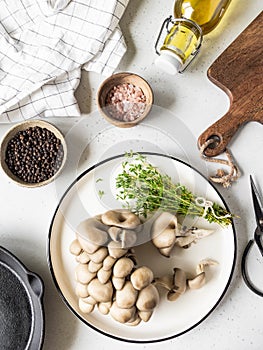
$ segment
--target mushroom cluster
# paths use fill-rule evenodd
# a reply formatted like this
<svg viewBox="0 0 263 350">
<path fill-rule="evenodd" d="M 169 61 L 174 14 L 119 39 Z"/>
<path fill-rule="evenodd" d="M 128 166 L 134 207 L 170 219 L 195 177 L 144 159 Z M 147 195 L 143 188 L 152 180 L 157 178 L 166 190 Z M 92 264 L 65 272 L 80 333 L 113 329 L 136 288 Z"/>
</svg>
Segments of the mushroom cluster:
<svg viewBox="0 0 263 350">
<path fill-rule="evenodd" d="M 136 244 L 137 236 L 141 229 L 142 224 L 138 216 L 126 210 L 110 210 L 103 214 L 83 221 L 79 224 L 76 234 L 76 239 L 70 244 L 70 252 L 75 255 L 78 263 L 75 270 L 76 286 L 75 292 L 78 298 L 79 309 L 84 313 L 91 313 L 96 306 L 103 315 L 109 314 L 117 321 L 129 325 L 137 325 L 142 321 L 147 322 L 150 318 L 159 301 L 159 293 L 153 282 L 154 278 L 152 270 L 146 266 L 142 266 L 138 267 L 132 247 Z"/>
<path fill-rule="evenodd" d="M 159 251 L 163 256 L 169 257 L 174 247 L 177 246 L 184 248 L 190 247 L 192 243 L 196 243 L 200 239 L 205 237 L 213 233 L 213 230 L 201 229 L 194 227 L 188 228 L 179 224 L 176 216 L 168 212 L 163 212 L 154 220 L 151 231 L 151 238 L 154 245 Z"/>
<path fill-rule="evenodd" d="M 219 264 L 215 260 L 209 259 L 204 260 L 200 261 L 196 268 L 196 275 L 194 276 L 188 277 L 186 272 L 180 268 L 174 268 L 173 275 L 166 275 L 160 278 L 155 278 L 155 284 L 165 288 L 168 292 L 167 293 L 167 298 L 169 301 L 173 301 L 177 300 L 180 296 L 186 292 L 187 288 L 194 289 L 199 289 L 205 284 L 206 280 L 205 272 L 205 268 L 209 266 L 213 266 Z"/>
<path fill-rule="evenodd" d="M 114 320 L 127 325 L 137 326 L 141 321 L 148 322 L 160 300 L 158 288 L 162 287 L 167 290 L 167 297 L 168 301 L 174 301 L 188 289 L 196 289 L 202 287 L 205 283 L 205 268 L 218 263 L 210 259 L 200 261 L 196 269 L 196 276 L 191 276 L 180 268 L 174 268 L 172 273 L 156 279 L 151 269 L 146 266 L 138 266 L 133 248 L 136 244 L 140 244 L 142 234 L 149 237 L 162 255 L 168 257 L 175 245 L 186 248 L 199 239 L 212 233 L 214 231 L 194 228 L 188 229 L 183 227 L 179 224 L 175 215 L 164 212 L 155 219 L 150 229 L 150 236 L 143 231 L 148 230 L 137 215 L 127 210 L 110 210 L 102 214 L 82 221 L 77 227 L 76 238 L 70 245 L 70 251 L 75 257 L 78 263 L 75 270 L 76 286 L 75 292 L 78 298 L 79 309 L 84 313 L 91 313 L 97 307 L 100 312 L 105 315 L 110 314 Z"/>
</svg>

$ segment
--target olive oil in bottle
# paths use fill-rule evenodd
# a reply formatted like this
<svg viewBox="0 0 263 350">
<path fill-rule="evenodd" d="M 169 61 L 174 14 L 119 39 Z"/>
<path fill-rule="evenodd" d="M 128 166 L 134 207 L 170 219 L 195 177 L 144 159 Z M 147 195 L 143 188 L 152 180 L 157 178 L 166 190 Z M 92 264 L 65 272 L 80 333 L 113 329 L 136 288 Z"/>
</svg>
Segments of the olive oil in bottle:
<svg viewBox="0 0 263 350">
<path fill-rule="evenodd" d="M 164 21 L 155 46 L 157 52 L 159 56 L 156 61 L 156 64 L 163 70 L 171 74 L 182 72 L 197 54 L 201 46 L 203 35 L 204 35 L 210 32 L 217 26 L 224 14 L 231 0 L 176 0 L 174 6 L 174 17 L 171 16 Z M 163 32 L 166 27 L 167 33 L 160 48 L 159 45 Z"/>
</svg>

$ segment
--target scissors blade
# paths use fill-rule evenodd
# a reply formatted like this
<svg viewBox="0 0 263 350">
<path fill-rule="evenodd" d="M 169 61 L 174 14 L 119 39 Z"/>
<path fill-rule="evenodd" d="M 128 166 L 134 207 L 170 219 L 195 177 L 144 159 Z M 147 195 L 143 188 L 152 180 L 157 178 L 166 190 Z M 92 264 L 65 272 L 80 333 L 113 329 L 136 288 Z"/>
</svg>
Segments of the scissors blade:
<svg viewBox="0 0 263 350">
<path fill-rule="evenodd" d="M 252 176 L 250 174 L 250 179 L 252 196 L 255 214 L 258 228 L 259 228 L 262 233 L 263 233 L 263 207 L 260 195 L 257 189 L 253 180 Z"/>
</svg>

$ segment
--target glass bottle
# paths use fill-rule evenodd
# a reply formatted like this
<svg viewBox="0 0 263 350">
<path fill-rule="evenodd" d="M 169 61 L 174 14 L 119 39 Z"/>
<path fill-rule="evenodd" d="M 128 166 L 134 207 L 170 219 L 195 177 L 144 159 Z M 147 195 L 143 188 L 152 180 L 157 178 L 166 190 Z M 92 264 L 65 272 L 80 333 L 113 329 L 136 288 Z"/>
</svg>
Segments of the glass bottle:
<svg viewBox="0 0 263 350">
<path fill-rule="evenodd" d="M 184 71 L 187 66 L 197 54 L 199 51 L 202 43 L 203 35 L 204 35 L 212 31 L 218 24 L 222 18 L 231 0 L 176 0 L 174 6 L 174 17 L 171 16 L 164 21 L 155 46 L 158 56 L 156 63 L 161 69 L 171 74 Z M 167 33 L 159 50 L 159 43 L 163 36 L 163 32 L 166 27 Z"/>
</svg>

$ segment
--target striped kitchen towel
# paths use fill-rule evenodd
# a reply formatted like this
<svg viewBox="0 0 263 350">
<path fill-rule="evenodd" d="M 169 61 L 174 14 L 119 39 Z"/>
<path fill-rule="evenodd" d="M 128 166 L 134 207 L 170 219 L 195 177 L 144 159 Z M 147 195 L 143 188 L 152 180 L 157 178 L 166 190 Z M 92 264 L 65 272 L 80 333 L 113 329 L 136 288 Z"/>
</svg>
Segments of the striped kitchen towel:
<svg viewBox="0 0 263 350">
<path fill-rule="evenodd" d="M 34 117 L 65 116 L 79 116 L 80 112 L 74 94 L 80 80 L 81 68 L 108 76 L 114 72 L 126 50 L 125 43 L 119 25 L 119 21 L 129 1 L 127 0 L 0 0 L 0 122 L 15 122 Z"/>
</svg>

